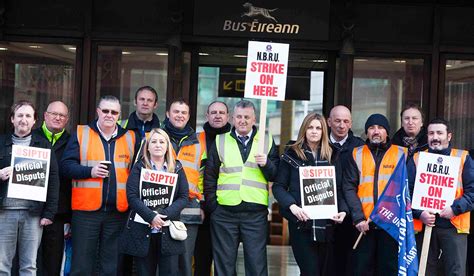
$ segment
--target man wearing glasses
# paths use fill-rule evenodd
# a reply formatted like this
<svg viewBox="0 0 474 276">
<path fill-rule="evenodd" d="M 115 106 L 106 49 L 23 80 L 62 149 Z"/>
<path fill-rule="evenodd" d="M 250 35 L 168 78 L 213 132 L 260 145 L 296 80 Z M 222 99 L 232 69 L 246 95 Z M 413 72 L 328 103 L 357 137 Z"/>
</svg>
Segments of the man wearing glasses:
<svg viewBox="0 0 474 276">
<path fill-rule="evenodd" d="M 59 191 L 58 210 L 55 216 L 52 224 L 44 227 L 43 232 L 40 250 L 38 256 L 37 266 L 42 275 L 59 275 L 61 270 L 61 265 L 63 257 L 64 241 L 64 225 L 70 223 L 71 215 L 71 185 L 70 180 L 60 173 L 60 184 Z M 44 121 L 41 126 L 32 132 L 47 139 L 51 146 L 52 151 L 54 151 L 57 160 L 61 160 L 62 156 L 67 144 L 70 134 L 65 130 L 69 117 L 68 107 L 62 101 L 53 101 L 48 106 L 44 114 Z"/>
<path fill-rule="evenodd" d="M 124 129 L 117 124 L 121 109 L 119 101 L 115 96 L 102 96 L 96 110 L 98 119 L 87 125 L 78 125 L 76 134 L 72 135 L 64 153 L 62 161 L 62 173 L 72 178 L 72 239 L 73 245 L 71 275 L 93 275 L 95 271 L 95 265 L 99 263 L 100 270 L 98 275 L 117 275 L 119 266 L 118 239 L 119 233 L 125 223 L 128 206 L 126 195 L 126 183 L 137 145 L 134 132 Z"/>
</svg>

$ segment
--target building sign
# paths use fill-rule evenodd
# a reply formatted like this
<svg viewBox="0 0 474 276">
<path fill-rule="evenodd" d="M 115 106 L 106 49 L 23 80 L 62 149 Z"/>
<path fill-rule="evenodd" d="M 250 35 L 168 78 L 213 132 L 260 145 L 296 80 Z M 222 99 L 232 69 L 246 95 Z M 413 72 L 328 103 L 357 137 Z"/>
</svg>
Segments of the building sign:
<svg viewBox="0 0 474 276">
<path fill-rule="evenodd" d="M 455 198 L 456 191 L 461 158 L 424 152 L 420 152 L 417 167 L 417 171 L 415 181 L 415 185 L 413 193 L 412 209 L 426 210 L 434 213 L 438 213 L 446 207 L 451 206 Z"/>
<path fill-rule="evenodd" d="M 263 42 L 249 41 L 248 45 L 247 66 L 245 84 L 245 98 L 251 98 L 284 101 L 285 97 L 287 74 L 288 62 L 289 44 Z"/>
<path fill-rule="evenodd" d="M 244 1 L 228 1 L 202 0 L 195 4 L 194 15 L 194 35 L 230 36 L 262 38 L 262 37 L 275 38 L 303 39 L 310 40 L 328 40 L 329 18 L 329 0 L 311 1 L 304 1 L 300 0 L 292 1 L 254 1 L 250 2 Z"/>
</svg>

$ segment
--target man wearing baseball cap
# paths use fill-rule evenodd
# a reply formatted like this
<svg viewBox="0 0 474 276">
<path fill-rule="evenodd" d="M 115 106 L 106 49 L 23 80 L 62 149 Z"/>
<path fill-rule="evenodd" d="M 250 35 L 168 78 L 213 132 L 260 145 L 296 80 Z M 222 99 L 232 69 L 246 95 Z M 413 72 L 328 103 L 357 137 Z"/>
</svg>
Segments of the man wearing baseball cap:
<svg viewBox="0 0 474 276">
<path fill-rule="evenodd" d="M 365 145 L 353 149 L 352 155 L 347 157 L 343 173 L 343 191 L 352 216 L 352 220 L 358 231 L 365 234 L 354 253 L 354 275 L 379 275 L 383 273 L 387 275 L 398 275 L 397 262 L 398 244 L 388 233 L 367 221 L 378 199 L 382 193 L 400 158 L 406 159 L 406 148 L 392 145 L 388 136 L 390 129 L 389 123 L 386 117 L 380 114 L 373 114 L 366 120 L 365 129 L 367 137 Z"/>
</svg>

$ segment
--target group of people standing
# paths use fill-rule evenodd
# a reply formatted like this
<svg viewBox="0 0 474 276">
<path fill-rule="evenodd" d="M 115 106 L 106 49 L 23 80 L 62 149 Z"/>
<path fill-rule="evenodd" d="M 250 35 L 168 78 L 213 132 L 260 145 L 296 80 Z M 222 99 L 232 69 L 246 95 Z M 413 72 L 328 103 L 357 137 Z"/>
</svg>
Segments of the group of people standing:
<svg viewBox="0 0 474 276">
<path fill-rule="evenodd" d="M 167 108 L 165 121 L 161 122 L 154 113 L 158 104 L 158 93 L 150 86 L 138 88 L 135 95 L 136 110 L 125 120 L 120 121 L 121 107 L 119 100 L 112 96 L 101 96 L 96 108 L 97 119 L 86 125 L 79 125 L 71 135 L 66 131 L 69 115 L 67 106 L 58 100 L 49 104 L 40 128 L 33 130 L 37 117 L 34 105 L 27 101 L 16 102 L 12 107 L 10 117 L 14 132 L 0 137 L 0 274 L 10 275 L 13 269 L 23 275 L 60 275 L 64 243 L 64 224 L 72 225 L 72 254 L 71 275 L 131 275 L 134 269 L 140 275 L 210 275 L 213 262 L 215 275 L 236 275 L 236 262 L 239 243 L 243 245 L 246 275 L 268 275 L 266 247 L 268 232 L 267 220 L 270 189 L 278 202 L 281 214 L 288 220 L 291 247 L 302 275 L 396 275 L 398 245 L 395 240 L 367 220 L 398 162 L 402 157 L 408 163 L 410 184 L 413 189 L 418 151 L 425 151 L 461 157 L 462 176 L 459 180 L 456 200 L 438 215 L 414 210 L 412 215 L 426 225 L 435 226 L 428 261 L 427 275 L 435 275 L 441 259 L 446 275 L 465 275 L 469 212 L 474 206 L 474 164 L 466 151 L 452 149 L 450 142 L 452 136 L 448 122 L 438 119 L 423 127 L 423 113 L 417 105 L 407 106 L 401 113 L 402 128 L 390 139 L 390 125 L 382 114 L 373 114 L 366 120 L 365 129 L 367 138 L 365 142 L 351 132 L 352 120 L 350 110 L 343 106 L 332 107 L 328 118 L 313 112 L 304 118 L 296 140 L 288 142 L 281 157 L 270 133 L 258 133 L 256 125 L 256 109 L 252 102 L 245 100 L 238 102 L 231 111 L 224 102 L 216 101 L 209 104 L 203 132 L 198 133 L 189 125 L 190 107 L 183 99 L 172 100 Z M 12 174 L 10 163 L 13 144 L 53 149 L 46 202 L 7 198 L 8 181 Z M 299 167 L 306 166 L 335 166 L 338 213 L 328 220 L 312 220 L 301 206 Z M 178 174 L 178 179 L 172 204 L 158 211 L 153 211 L 143 203 L 139 186 L 142 169 Z M 182 242 L 182 250 L 176 254 L 168 254 L 167 226 L 171 220 L 181 220 L 187 227 L 187 239 Z M 130 227 L 141 238 L 133 257 L 122 254 L 119 238 L 125 227 Z M 365 234 L 356 250 L 351 248 L 359 232 Z M 149 224 L 132 225 L 135 213 Z M 256 147 L 262 139 L 264 144 L 262 153 Z"/>
</svg>

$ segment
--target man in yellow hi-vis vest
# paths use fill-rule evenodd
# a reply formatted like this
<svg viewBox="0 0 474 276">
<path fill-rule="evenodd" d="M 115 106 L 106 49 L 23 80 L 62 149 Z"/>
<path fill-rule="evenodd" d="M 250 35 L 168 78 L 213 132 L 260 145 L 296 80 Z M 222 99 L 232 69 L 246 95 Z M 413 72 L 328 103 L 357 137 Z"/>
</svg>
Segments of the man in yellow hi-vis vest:
<svg viewBox="0 0 474 276">
<path fill-rule="evenodd" d="M 211 214 L 211 231 L 215 269 L 217 275 L 233 275 L 235 271 L 236 260 L 239 243 L 242 240 L 245 258 L 245 274 L 259 276 L 268 275 L 266 248 L 269 181 L 273 181 L 277 172 L 279 156 L 271 135 L 260 135 L 255 127 L 256 119 L 256 111 L 254 105 L 250 101 L 242 100 L 235 105 L 233 112 L 233 127 L 230 132 L 217 136 L 214 145 L 210 148 L 205 170 L 204 189 L 206 207 Z M 258 139 L 265 139 L 264 153 L 257 153 Z"/>
<path fill-rule="evenodd" d="M 62 158 L 61 165 L 62 173 L 72 179 L 72 239 L 73 245 L 71 275 L 92 275 L 96 272 L 97 262 L 100 266 L 99 275 L 119 275 L 121 268 L 121 263 L 119 259 L 118 237 L 125 223 L 128 206 L 126 194 L 126 183 L 137 147 L 136 135 L 133 131 L 123 129 L 117 123 L 121 109 L 119 100 L 113 96 L 102 96 L 96 108 L 98 119 L 87 125 L 79 125 L 75 134 L 71 136 Z M 103 162 L 108 160 L 108 165 Z"/>
<path fill-rule="evenodd" d="M 452 135 L 448 122 L 442 119 L 434 119 L 429 124 L 427 128 L 428 144 L 428 152 L 437 154 L 460 157 L 461 161 L 456 192 L 456 198 L 451 206 L 447 206 L 437 215 L 427 211 L 413 210 L 413 218 L 421 220 L 422 223 L 433 227 L 427 262 L 426 275 L 436 275 L 440 259 L 444 268 L 445 275 L 466 275 L 467 243 L 467 237 L 470 227 L 470 211 L 474 206 L 474 163 L 467 151 L 452 148 L 450 143 Z M 416 167 L 418 159 L 418 153 L 416 153 L 413 159 L 408 162 L 407 169 L 410 187 L 410 191 L 413 191 L 416 173 Z M 422 231 L 422 225 L 419 221 L 415 220 L 415 231 Z"/>
<path fill-rule="evenodd" d="M 392 144 L 388 137 L 390 129 L 388 119 L 380 114 L 373 114 L 366 120 L 365 129 L 368 138 L 365 145 L 355 148 L 345 160 L 343 175 L 343 192 L 350 210 L 353 222 L 358 231 L 365 234 L 354 253 L 354 275 L 380 275 L 384 272 L 387 276 L 398 274 L 398 243 L 384 230 L 367 220 L 401 158 L 406 159 L 407 149 Z"/>
</svg>

